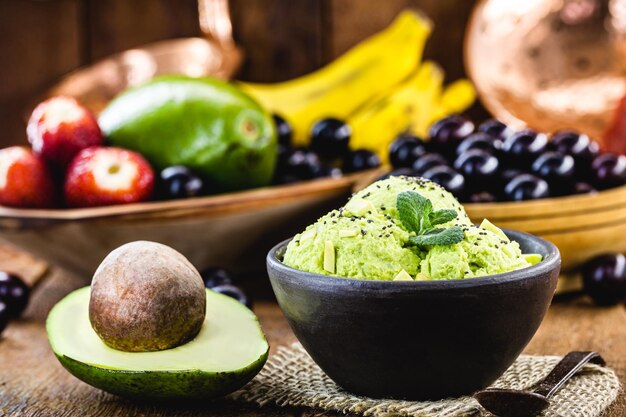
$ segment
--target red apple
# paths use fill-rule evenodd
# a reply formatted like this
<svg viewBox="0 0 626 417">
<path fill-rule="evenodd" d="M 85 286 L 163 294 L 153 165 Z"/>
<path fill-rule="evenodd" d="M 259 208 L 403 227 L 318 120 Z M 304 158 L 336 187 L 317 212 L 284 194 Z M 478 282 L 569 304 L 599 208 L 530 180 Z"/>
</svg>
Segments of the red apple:
<svg viewBox="0 0 626 417">
<path fill-rule="evenodd" d="M 28 139 L 35 153 L 55 166 L 65 168 L 81 150 L 89 147 L 102 145 L 104 141 L 103 136 L 94 115 L 86 108 L 73 98 L 60 96 L 49 99 L 39 104 L 33 112 L 29 120 L 27 128 Z"/>
<path fill-rule="evenodd" d="M 25 208 L 46 208 L 54 206 L 55 199 L 54 184 L 50 173 L 45 163 L 28 148 L 19 146 L 14 146 L 0 150 L 0 205 Z"/>
<path fill-rule="evenodd" d="M 144 201 L 150 197 L 154 186 L 154 173 L 149 163 L 138 153 L 120 148 L 110 147 L 93 147 L 81 150 L 68 167 L 64 188 L 66 203 L 73 207 L 83 207 L 122 204 Z"/>
</svg>

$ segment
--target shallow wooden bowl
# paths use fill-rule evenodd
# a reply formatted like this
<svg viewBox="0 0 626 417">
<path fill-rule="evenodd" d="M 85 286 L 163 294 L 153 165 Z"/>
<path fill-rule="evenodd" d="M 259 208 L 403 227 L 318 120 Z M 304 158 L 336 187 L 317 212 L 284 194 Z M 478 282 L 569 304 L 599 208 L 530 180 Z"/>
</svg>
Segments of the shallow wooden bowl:
<svg viewBox="0 0 626 417">
<path fill-rule="evenodd" d="M 63 209 L 45 210 L 0 208 L 0 239 L 29 252 L 88 280 L 104 257 L 113 249 L 127 242 L 137 240 L 152 240 L 171 246 L 185 255 L 200 270 L 217 264 L 239 273 L 263 270 L 264 256 L 275 242 L 294 234 L 326 212 L 344 203 L 361 173 L 334 179 L 322 179 L 294 184 L 184 200 L 163 201 L 83 209 Z"/>
<path fill-rule="evenodd" d="M 479 223 L 483 218 L 487 218 L 500 227 L 519 230 L 537 235 L 554 243 L 561 251 L 563 271 L 571 270 L 597 255 L 608 252 L 626 252 L 626 186 L 593 194 L 579 195 L 533 201 L 479 204 L 465 204 L 466 211 L 475 223 Z"/>
</svg>

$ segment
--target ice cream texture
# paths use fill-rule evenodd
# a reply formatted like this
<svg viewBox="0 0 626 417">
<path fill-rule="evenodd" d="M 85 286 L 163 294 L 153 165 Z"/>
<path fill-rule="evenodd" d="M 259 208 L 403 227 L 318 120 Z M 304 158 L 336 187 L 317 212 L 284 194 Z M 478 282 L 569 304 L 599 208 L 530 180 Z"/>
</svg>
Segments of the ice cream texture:
<svg viewBox="0 0 626 417">
<path fill-rule="evenodd" d="M 346 205 L 327 214 L 295 236 L 287 247 L 283 261 L 287 266 L 313 273 L 368 280 L 442 280 L 472 278 L 506 272 L 530 266 L 538 261 L 537 256 L 523 255 L 517 242 L 510 241 L 503 232 L 489 222 L 474 226 L 462 206 L 453 195 L 437 184 L 422 178 L 399 176 L 392 176 L 386 179 L 378 181 L 353 195 Z M 398 194 L 407 191 L 415 192 L 430 200 L 433 210 L 452 209 L 458 214 L 455 219 L 438 227 L 460 226 L 465 234 L 463 240 L 456 244 L 420 247 L 412 244 L 409 239 L 417 233 L 406 228 L 400 218 L 396 203 Z"/>
</svg>

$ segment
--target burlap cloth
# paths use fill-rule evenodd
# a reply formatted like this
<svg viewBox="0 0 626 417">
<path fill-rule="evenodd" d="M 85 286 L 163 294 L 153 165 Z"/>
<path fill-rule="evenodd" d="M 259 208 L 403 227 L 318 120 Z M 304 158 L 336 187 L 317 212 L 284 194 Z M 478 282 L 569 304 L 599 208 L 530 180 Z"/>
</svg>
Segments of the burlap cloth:
<svg viewBox="0 0 626 417">
<path fill-rule="evenodd" d="M 281 406 L 304 407 L 316 408 L 320 411 L 330 411 L 376 417 L 408 416 L 427 417 L 489 416 L 472 397 L 451 398 L 438 401 L 419 402 L 392 400 L 380 400 L 352 395 L 344 391 L 328 378 L 308 355 L 300 344 L 296 343 L 288 347 L 279 347 L 277 353 L 272 356 L 264 368 L 251 383 L 233 395 L 234 399 L 257 403 L 262 406 L 268 404 Z M 547 417 L 597 417 L 614 401 L 620 392 L 620 384 L 618 378 L 613 370 L 595 365 L 587 365 L 562 388 L 551 400 L 551 405 L 541 415 Z M 525 390 L 546 375 L 561 358 L 552 356 L 534 356 L 522 355 L 514 363 L 492 386 Z"/>
</svg>

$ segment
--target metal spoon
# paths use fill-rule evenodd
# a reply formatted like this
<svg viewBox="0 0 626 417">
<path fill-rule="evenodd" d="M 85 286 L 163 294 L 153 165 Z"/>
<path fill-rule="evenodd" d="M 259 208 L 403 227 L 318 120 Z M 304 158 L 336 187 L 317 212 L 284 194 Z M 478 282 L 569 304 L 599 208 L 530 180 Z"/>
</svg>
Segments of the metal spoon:
<svg viewBox="0 0 626 417">
<path fill-rule="evenodd" d="M 204 38 L 195 37 L 167 40 L 148 44 L 113 55 L 87 67 L 79 69 L 69 74 L 47 92 L 47 96 L 62 95 L 74 97 L 97 114 L 116 95 L 127 88 L 147 81 L 160 74 L 181 74 L 193 76 L 211 75 L 228 80 L 238 67 L 242 58 L 242 54 L 235 44 L 232 35 L 232 27 L 227 0 L 198 0 L 199 22 Z"/>
<path fill-rule="evenodd" d="M 535 390 L 527 391 L 507 389 L 490 388 L 476 392 L 474 396 L 486 410 L 500 417 L 530 417 L 538 414 L 549 405 L 549 399 L 584 365 L 589 362 L 604 366 L 605 362 L 597 352 L 585 352 L 575 351 L 567 354 L 542 381 L 537 384 Z"/>
</svg>

